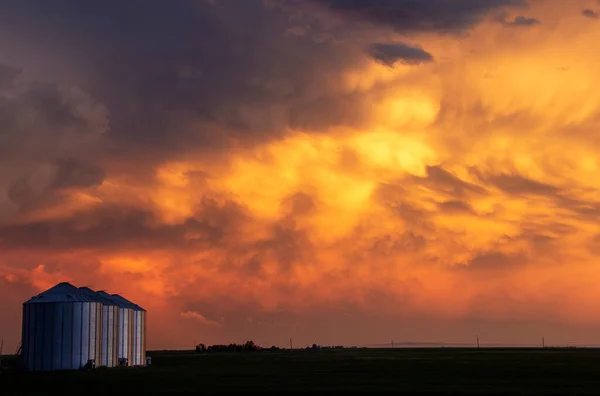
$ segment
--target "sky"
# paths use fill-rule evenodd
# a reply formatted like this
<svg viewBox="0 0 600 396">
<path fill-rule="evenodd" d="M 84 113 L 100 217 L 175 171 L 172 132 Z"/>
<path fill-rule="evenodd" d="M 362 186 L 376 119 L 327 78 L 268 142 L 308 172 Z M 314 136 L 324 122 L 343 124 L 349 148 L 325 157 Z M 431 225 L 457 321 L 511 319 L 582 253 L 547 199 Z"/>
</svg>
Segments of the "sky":
<svg viewBox="0 0 600 396">
<path fill-rule="evenodd" d="M 600 0 L 247 0 L 146 1 L 9 0 L 0 2 L 0 336 L 9 350 L 19 342 L 22 302 L 61 281 L 123 295 L 148 310 L 148 348 L 191 348 L 195 345 L 251 341 L 267 346 L 324 344 L 365 345 L 391 342 L 471 342 L 515 344 L 574 344 L 600 344 L 600 158 L 600 58 L 594 49 L 600 40 Z"/>
</svg>

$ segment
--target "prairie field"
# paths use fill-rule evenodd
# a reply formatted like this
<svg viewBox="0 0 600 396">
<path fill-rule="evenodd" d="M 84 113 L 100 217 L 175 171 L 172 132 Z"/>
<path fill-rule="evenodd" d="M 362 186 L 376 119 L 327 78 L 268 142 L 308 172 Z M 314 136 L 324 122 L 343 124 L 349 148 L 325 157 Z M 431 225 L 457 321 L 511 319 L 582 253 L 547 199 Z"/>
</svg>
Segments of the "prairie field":
<svg viewBox="0 0 600 396">
<path fill-rule="evenodd" d="M 379 393 L 388 394 L 400 393 L 423 395 L 590 395 L 600 393 L 600 349 L 520 349 L 415 348 L 409 349 L 371 349 L 285 350 L 252 352 L 195 354 L 191 351 L 154 351 L 147 354 L 152 357 L 152 365 L 141 368 L 101 368 L 90 371 L 50 372 L 25 372 L 17 370 L 14 357 L 4 357 L 0 380 L 3 395 L 44 395 L 51 391 L 67 395 L 119 394 L 133 391 L 146 395 L 180 395 L 249 392 L 261 394 L 303 394 L 307 392 L 355 394 Z"/>
</svg>

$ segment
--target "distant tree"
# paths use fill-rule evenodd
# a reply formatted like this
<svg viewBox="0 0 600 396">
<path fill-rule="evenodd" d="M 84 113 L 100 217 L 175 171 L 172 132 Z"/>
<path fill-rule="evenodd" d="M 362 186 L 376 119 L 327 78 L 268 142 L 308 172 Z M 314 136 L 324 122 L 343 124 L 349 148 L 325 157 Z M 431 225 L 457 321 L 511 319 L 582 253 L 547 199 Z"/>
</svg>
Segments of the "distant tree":
<svg viewBox="0 0 600 396">
<path fill-rule="evenodd" d="M 239 352 L 248 351 L 259 351 L 264 349 L 257 345 L 252 341 L 248 341 L 243 344 L 237 344 L 233 343 L 226 345 L 213 345 L 205 347 L 204 351 L 209 352 L 234 352 L 241 351 Z M 200 349 L 200 344 L 196 349 L 197 353 Z"/>
</svg>

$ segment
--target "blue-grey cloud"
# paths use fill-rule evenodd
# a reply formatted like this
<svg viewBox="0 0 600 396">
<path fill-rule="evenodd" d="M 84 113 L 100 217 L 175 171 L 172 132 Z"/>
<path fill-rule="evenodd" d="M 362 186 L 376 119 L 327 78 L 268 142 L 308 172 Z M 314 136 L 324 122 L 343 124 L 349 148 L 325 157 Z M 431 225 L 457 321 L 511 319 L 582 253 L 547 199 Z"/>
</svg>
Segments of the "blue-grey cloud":
<svg viewBox="0 0 600 396">
<path fill-rule="evenodd" d="M 15 29 L 14 35 L 22 41 L 22 47 L 35 48 L 41 37 L 47 47 L 69 52 L 77 61 L 80 86 L 108 107 L 110 114 L 111 130 L 106 134 L 115 155 L 128 155 L 144 146 L 158 160 L 181 153 L 181 149 L 225 147 L 232 138 L 249 141 L 271 139 L 291 127 L 325 128 L 329 125 L 360 122 L 361 110 L 347 111 L 361 106 L 360 99 L 352 96 L 336 96 L 332 89 L 340 70 L 356 62 L 356 53 L 333 43 L 317 43 L 309 38 L 286 35 L 289 24 L 288 14 L 277 8 L 266 8 L 261 1 L 175 2 L 167 6 L 160 0 L 124 2 L 112 0 L 86 5 L 70 0 L 50 2 L 34 0 L 0 5 L 0 14 L 15 21 L 35 21 L 27 32 Z M 313 112 L 326 106 L 327 111 Z"/>
<path fill-rule="evenodd" d="M 511 27 L 523 27 L 537 25 L 541 23 L 538 19 L 531 17 L 520 16 L 516 16 L 514 19 L 510 20 L 503 19 L 500 21 L 504 26 Z"/>
<path fill-rule="evenodd" d="M 332 10 L 353 19 L 366 21 L 391 27 L 397 31 L 406 33 L 422 31 L 435 31 L 443 33 L 454 33 L 463 31 L 477 25 L 490 12 L 500 10 L 506 7 L 525 7 L 528 3 L 524 0 L 429 0 L 425 1 L 407 0 L 372 0 L 368 1 L 356 0 L 313 0 Z"/>
<path fill-rule="evenodd" d="M 403 43 L 375 43 L 370 46 L 368 50 L 371 56 L 376 60 L 388 66 L 392 66 L 398 62 L 412 65 L 430 62 L 433 61 L 433 56 L 422 48 L 410 46 Z"/>
</svg>

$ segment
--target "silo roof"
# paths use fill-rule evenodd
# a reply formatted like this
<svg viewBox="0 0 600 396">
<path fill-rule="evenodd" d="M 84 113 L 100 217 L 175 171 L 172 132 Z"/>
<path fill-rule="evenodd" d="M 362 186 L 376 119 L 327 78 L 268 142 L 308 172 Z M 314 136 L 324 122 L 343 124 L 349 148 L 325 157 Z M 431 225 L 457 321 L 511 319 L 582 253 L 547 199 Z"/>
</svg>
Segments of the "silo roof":
<svg viewBox="0 0 600 396">
<path fill-rule="evenodd" d="M 105 300 L 110 302 L 111 305 L 115 305 L 121 308 L 127 308 L 131 309 L 135 308 L 131 304 L 127 304 L 127 301 L 120 300 L 114 297 L 114 295 L 109 294 L 104 291 L 99 291 L 95 293 L 101 298 Z"/>
<path fill-rule="evenodd" d="M 25 302 L 25 304 L 46 303 L 69 302 L 98 302 L 98 299 L 91 295 L 81 290 L 67 282 L 62 282 L 47 290 L 33 297 L 29 300 Z"/>
<path fill-rule="evenodd" d="M 67 282 L 62 282 L 47 290 L 33 297 L 24 304 L 41 303 L 74 302 L 97 302 L 109 306 L 116 306 L 124 308 L 128 308 L 137 311 L 145 311 L 145 309 L 117 294 L 112 295 L 103 291 L 95 291 L 87 287 L 76 287 Z"/>
<path fill-rule="evenodd" d="M 111 299 L 107 298 L 100 293 L 93 290 L 87 287 L 81 287 L 78 289 L 95 299 L 95 301 L 96 301 L 108 306 L 113 305 L 118 305 Z"/>
<path fill-rule="evenodd" d="M 118 294 L 114 294 L 110 296 L 113 297 L 116 301 L 121 301 L 122 303 L 127 305 L 127 308 L 130 308 L 137 311 L 146 311 L 145 309 L 134 303 L 121 296 Z"/>
</svg>

